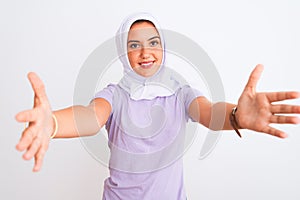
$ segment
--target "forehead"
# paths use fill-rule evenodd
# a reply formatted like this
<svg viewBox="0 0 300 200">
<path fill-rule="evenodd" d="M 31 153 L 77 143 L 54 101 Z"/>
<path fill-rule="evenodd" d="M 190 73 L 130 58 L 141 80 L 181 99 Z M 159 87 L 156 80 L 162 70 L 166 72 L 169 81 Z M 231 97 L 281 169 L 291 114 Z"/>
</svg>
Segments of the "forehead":
<svg viewBox="0 0 300 200">
<path fill-rule="evenodd" d="M 155 36 L 159 36 L 159 34 L 157 30 L 153 24 L 149 22 L 137 22 L 139 23 L 134 23 L 131 27 L 128 34 L 128 40 L 133 40 L 131 39 L 138 40 L 147 40 L 152 37 Z"/>
</svg>

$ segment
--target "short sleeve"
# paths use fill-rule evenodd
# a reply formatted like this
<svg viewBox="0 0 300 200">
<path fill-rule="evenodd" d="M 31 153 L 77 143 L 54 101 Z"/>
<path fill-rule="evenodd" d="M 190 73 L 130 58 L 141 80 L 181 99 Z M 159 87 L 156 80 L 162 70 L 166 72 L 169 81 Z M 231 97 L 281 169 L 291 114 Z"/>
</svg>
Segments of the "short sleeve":
<svg viewBox="0 0 300 200">
<path fill-rule="evenodd" d="M 110 104 L 113 109 L 113 101 L 112 103 L 113 99 L 113 96 L 116 86 L 115 84 L 110 84 L 102 90 L 98 92 L 94 95 L 94 99 L 98 98 L 102 98 L 106 100 L 110 103 Z"/>
<path fill-rule="evenodd" d="M 193 121 L 189 116 L 188 112 L 189 110 L 190 105 L 193 100 L 198 97 L 203 96 L 203 93 L 200 91 L 196 89 L 189 86 L 186 86 L 181 89 L 180 94 L 181 99 L 184 104 L 185 108 L 186 118 L 189 119 L 189 118 Z"/>
</svg>

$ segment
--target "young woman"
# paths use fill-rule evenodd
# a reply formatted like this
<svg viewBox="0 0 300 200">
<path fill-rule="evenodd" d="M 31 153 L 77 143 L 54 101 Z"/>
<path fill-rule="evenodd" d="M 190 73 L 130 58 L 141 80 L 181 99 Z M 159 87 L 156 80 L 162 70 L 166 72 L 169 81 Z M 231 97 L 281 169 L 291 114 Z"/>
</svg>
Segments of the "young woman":
<svg viewBox="0 0 300 200">
<path fill-rule="evenodd" d="M 300 122 L 297 117 L 280 115 L 287 114 L 300 113 L 300 106 L 277 104 L 273 106 L 273 102 L 296 98 L 300 96 L 299 92 L 288 92 L 256 93 L 256 85 L 263 69 L 263 65 L 257 65 L 251 74 L 247 84 L 236 105 L 224 102 L 212 103 L 197 90 L 192 88 L 174 71 L 164 66 L 166 58 L 164 37 L 157 22 L 150 14 L 140 13 L 127 17 L 121 25 L 116 38 L 118 52 L 124 68 L 124 75 L 118 84 L 111 84 L 97 94 L 88 106 L 77 105 L 61 110 L 53 111 L 47 98 L 44 86 L 42 82 L 35 73 L 29 73 L 28 77 L 35 94 L 33 109 L 21 112 L 15 116 L 18 122 L 28 122 L 29 126 L 24 130 L 20 140 L 16 147 L 20 151 L 25 151 L 23 158 L 27 160 L 35 158 L 34 171 L 39 171 L 51 138 L 66 138 L 95 135 L 105 124 L 107 129 L 111 154 L 109 166 L 110 170 L 110 177 L 105 180 L 103 199 L 112 200 L 122 199 L 129 200 L 137 199 L 141 200 L 160 199 L 181 200 L 186 199 L 183 180 L 183 170 L 181 154 L 186 122 L 190 119 L 214 130 L 234 130 L 238 133 L 238 128 L 245 128 L 283 138 L 287 137 L 285 132 L 268 126 L 272 123 L 281 123 L 296 124 Z M 226 116 L 224 118 L 215 116 Z"/>
</svg>

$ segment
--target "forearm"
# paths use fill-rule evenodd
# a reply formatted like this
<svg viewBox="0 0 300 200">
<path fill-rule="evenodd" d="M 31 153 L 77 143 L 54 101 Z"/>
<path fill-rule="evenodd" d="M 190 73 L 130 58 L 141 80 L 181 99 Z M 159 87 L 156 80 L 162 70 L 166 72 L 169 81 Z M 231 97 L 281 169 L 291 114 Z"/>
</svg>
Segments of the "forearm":
<svg viewBox="0 0 300 200">
<path fill-rule="evenodd" d="M 224 102 L 219 102 L 212 105 L 212 114 L 211 118 L 210 127 L 212 130 L 231 130 L 234 128 L 231 126 L 230 119 L 230 115 L 232 111 L 232 109 L 237 105 L 233 104 Z"/>
<path fill-rule="evenodd" d="M 202 115 L 202 117 L 207 118 L 207 120 L 205 120 L 208 128 L 214 130 L 232 130 L 233 128 L 230 123 L 230 117 L 229 119 L 232 109 L 237 105 L 233 104 L 224 102 L 219 102 L 211 105 L 210 111 L 206 112 L 208 113 L 208 116 L 206 117 Z"/>
<path fill-rule="evenodd" d="M 210 129 L 215 131 L 220 130 L 232 130 L 233 128 L 231 125 L 230 121 L 230 117 L 232 110 L 236 105 L 231 103 L 221 102 L 213 103 L 204 97 L 198 97 L 198 98 L 194 100 L 191 104 L 189 108 L 189 115 L 193 120 L 197 121 L 201 124 Z"/>
<path fill-rule="evenodd" d="M 96 134 L 100 129 L 102 125 L 98 123 L 95 112 L 91 109 L 88 107 L 77 105 L 78 106 L 73 106 L 63 109 L 55 111 L 52 113 L 56 116 L 57 120 L 58 131 L 55 137 L 56 138 L 69 138 L 83 136 L 88 136 Z"/>
</svg>

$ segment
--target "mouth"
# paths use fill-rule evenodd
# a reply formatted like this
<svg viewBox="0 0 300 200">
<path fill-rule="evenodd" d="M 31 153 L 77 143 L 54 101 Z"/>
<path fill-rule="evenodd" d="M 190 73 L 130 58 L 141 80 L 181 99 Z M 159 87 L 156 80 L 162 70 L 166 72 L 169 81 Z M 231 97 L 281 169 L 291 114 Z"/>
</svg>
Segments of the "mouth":
<svg viewBox="0 0 300 200">
<path fill-rule="evenodd" d="M 148 69 L 152 67 L 154 65 L 155 61 L 143 61 L 145 62 L 141 62 L 140 61 L 139 66 L 144 69 Z"/>
</svg>

